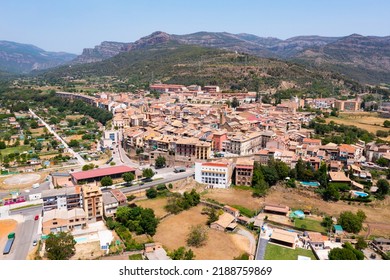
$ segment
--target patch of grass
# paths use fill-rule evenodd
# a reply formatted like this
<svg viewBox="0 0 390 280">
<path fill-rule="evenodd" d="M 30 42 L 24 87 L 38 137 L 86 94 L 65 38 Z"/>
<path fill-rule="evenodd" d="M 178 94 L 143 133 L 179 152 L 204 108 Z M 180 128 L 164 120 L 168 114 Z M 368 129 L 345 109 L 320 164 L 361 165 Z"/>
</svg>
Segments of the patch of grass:
<svg viewBox="0 0 390 280">
<path fill-rule="evenodd" d="M 265 253 L 265 260 L 297 260 L 299 255 L 309 257 L 313 260 L 316 260 L 316 258 L 311 250 L 308 250 L 300 248 L 292 249 L 273 244 L 269 243 L 268 244 Z"/>
<path fill-rule="evenodd" d="M 324 233 L 326 233 L 326 228 L 325 228 L 322 226 L 320 221 L 312 220 L 308 219 L 304 218 L 306 219 L 295 219 L 295 224 L 294 222 L 295 227 L 299 228 L 303 230 L 314 231 Z"/>
<path fill-rule="evenodd" d="M 129 260 L 143 260 L 142 254 L 133 254 L 135 255 L 130 255 L 129 258 Z"/>
<path fill-rule="evenodd" d="M 241 214 L 245 216 L 250 218 L 256 215 L 256 211 L 254 210 L 249 209 L 240 205 L 233 205 L 231 206 L 239 210 Z"/>
<path fill-rule="evenodd" d="M 31 150 L 32 148 L 28 145 L 20 145 L 22 146 L 15 147 L 11 147 L 1 150 L 0 150 L 2 155 L 4 156 L 9 154 L 18 152 L 20 153 Z"/>
</svg>

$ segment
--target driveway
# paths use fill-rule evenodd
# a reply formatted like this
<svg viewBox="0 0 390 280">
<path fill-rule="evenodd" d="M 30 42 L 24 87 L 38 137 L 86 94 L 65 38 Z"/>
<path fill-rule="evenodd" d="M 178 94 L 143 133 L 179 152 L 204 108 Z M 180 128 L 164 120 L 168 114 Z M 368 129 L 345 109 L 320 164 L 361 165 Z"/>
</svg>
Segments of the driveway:
<svg viewBox="0 0 390 280">
<path fill-rule="evenodd" d="M 240 227 L 236 233 L 245 237 L 249 240 L 250 244 L 250 254 L 253 256 L 255 256 L 256 244 L 256 240 L 252 233 L 247 230 L 241 228 Z"/>
</svg>

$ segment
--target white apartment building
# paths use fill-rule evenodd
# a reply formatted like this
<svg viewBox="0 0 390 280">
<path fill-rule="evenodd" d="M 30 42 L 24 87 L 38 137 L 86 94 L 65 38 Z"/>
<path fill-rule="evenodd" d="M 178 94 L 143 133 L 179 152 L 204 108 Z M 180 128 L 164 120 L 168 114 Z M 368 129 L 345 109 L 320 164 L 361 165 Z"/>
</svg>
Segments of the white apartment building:
<svg viewBox="0 0 390 280">
<path fill-rule="evenodd" d="M 195 162 L 195 181 L 205 184 L 212 188 L 226 188 L 230 187 L 233 168 L 231 163 L 227 162 Z"/>
</svg>

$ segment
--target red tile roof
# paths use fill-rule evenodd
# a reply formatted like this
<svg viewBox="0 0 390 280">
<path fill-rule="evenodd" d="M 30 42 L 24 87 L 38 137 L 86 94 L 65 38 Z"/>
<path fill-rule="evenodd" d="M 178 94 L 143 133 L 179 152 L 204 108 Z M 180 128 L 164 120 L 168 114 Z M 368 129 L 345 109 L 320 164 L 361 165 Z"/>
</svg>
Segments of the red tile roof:
<svg viewBox="0 0 390 280">
<path fill-rule="evenodd" d="M 79 180 L 90 179 L 90 178 L 108 176 L 123 173 L 130 172 L 134 172 L 135 170 L 136 169 L 126 166 L 122 165 L 124 166 L 118 166 L 103 168 L 96 169 L 92 170 L 76 172 L 70 174 L 75 180 Z"/>
<path fill-rule="evenodd" d="M 227 163 L 223 163 L 209 162 L 205 162 L 207 163 L 202 163 L 202 166 L 208 166 L 223 167 L 227 167 L 228 165 Z"/>
</svg>

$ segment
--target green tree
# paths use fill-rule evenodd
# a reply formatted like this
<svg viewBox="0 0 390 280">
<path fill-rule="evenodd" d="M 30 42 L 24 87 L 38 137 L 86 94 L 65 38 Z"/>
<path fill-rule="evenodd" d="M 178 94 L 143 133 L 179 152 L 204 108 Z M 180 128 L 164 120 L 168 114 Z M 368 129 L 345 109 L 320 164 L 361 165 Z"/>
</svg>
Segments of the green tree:
<svg viewBox="0 0 390 280">
<path fill-rule="evenodd" d="M 368 245 L 364 238 L 361 236 L 359 236 L 357 240 L 357 244 L 356 242 L 355 247 L 357 250 L 362 250 L 368 247 Z"/>
<path fill-rule="evenodd" d="M 6 145 L 5 142 L 1 141 L 0 144 L 0 149 L 6 149 Z"/>
<path fill-rule="evenodd" d="M 100 184 L 101 182 L 101 185 L 105 187 L 108 186 L 112 185 L 113 183 L 113 181 L 111 177 L 110 176 L 106 176 L 102 178 Z"/>
<path fill-rule="evenodd" d="M 380 158 L 376 161 L 377 164 L 383 167 L 385 167 L 389 166 L 389 160 L 385 158 L 382 157 Z"/>
<path fill-rule="evenodd" d="M 32 129 L 36 129 L 40 126 L 38 126 L 38 122 L 34 120 L 32 120 L 30 124 L 30 126 Z"/>
<path fill-rule="evenodd" d="M 389 128 L 390 128 L 390 120 L 385 120 L 383 124 L 384 127 Z"/>
<path fill-rule="evenodd" d="M 338 201 L 340 198 L 340 194 L 336 186 L 332 185 L 329 185 L 322 193 L 322 195 L 323 199 L 327 201 L 331 200 L 334 201 Z"/>
<path fill-rule="evenodd" d="M 86 171 L 94 169 L 94 164 L 87 164 L 82 167 L 82 171 Z"/>
<path fill-rule="evenodd" d="M 350 211 L 341 212 L 339 217 L 338 222 L 343 228 L 345 230 L 348 232 L 354 233 L 358 233 L 360 232 L 362 228 L 362 224 L 365 218 L 365 214 L 363 211 L 359 210 L 357 214 L 354 214 Z"/>
<path fill-rule="evenodd" d="M 78 147 L 79 147 L 79 141 L 74 139 L 73 139 L 69 142 L 68 146 L 69 144 L 69 147 L 73 148 Z"/>
<path fill-rule="evenodd" d="M 155 188 L 151 187 L 153 188 L 149 188 L 146 192 L 146 196 L 150 199 L 156 198 L 158 194 L 158 192 Z"/>
<path fill-rule="evenodd" d="M 196 257 L 191 249 L 185 250 L 185 247 L 179 247 L 179 248 L 173 251 L 168 253 L 168 256 L 173 260 L 192 260 Z"/>
<path fill-rule="evenodd" d="M 357 260 L 356 256 L 353 252 L 353 251 L 343 248 L 333 248 L 335 249 L 331 249 L 328 255 L 329 260 Z"/>
<path fill-rule="evenodd" d="M 153 177 L 154 175 L 154 173 L 152 169 L 150 168 L 145 168 L 142 173 L 142 176 L 146 178 L 147 179 L 149 179 Z"/>
<path fill-rule="evenodd" d="M 234 108 L 238 107 L 239 106 L 239 102 L 237 98 L 235 97 L 234 97 L 231 103 L 231 107 Z"/>
<path fill-rule="evenodd" d="M 388 180 L 384 179 L 380 179 L 377 181 L 377 185 L 376 185 L 378 189 L 376 193 L 377 197 L 383 199 L 389 192 L 389 190 L 390 186 Z"/>
<path fill-rule="evenodd" d="M 327 229 L 328 230 L 330 230 L 331 229 L 333 225 L 333 221 L 331 217 L 330 216 L 326 216 L 324 217 L 323 218 L 323 219 L 321 223 L 321 225 Z"/>
<path fill-rule="evenodd" d="M 123 174 L 123 180 L 128 184 L 126 185 L 131 185 L 131 183 L 134 179 L 135 177 L 133 173 L 131 172 L 127 172 Z"/>
<path fill-rule="evenodd" d="M 295 167 L 297 178 L 299 180 L 305 180 L 304 175 L 306 171 L 306 169 L 304 161 L 300 158 L 299 158 Z"/>
<path fill-rule="evenodd" d="M 148 208 L 145 209 L 141 208 L 141 213 L 139 221 L 139 224 L 143 230 L 143 232 L 152 236 L 156 233 L 156 229 L 158 224 L 158 219 L 156 218 L 153 210 Z"/>
<path fill-rule="evenodd" d="M 45 242 L 45 248 L 47 255 L 48 259 L 53 260 L 66 260 L 75 254 L 75 246 L 76 242 L 71 234 L 66 232 L 60 232 L 56 234 L 50 233 L 47 238 Z"/>
<path fill-rule="evenodd" d="M 166 163 L 166 161 L 165 157 L 164 157 L 160 155 L 156 158 L 155 163 L 155 167 L 157 168 L 161 168 L 165 167 Z"/>
<path fill-rule="evenodd" d="M 187 237 L 187 239 L 186 241 L 188 246 L 200 247 L 204 245 L 206 242 L 208 238 L 208 235 L 207 230 L 204 226 L 199 224 L 200 225 L 192 226 L 190 227 L 190 231 Z"/>
</svg>

